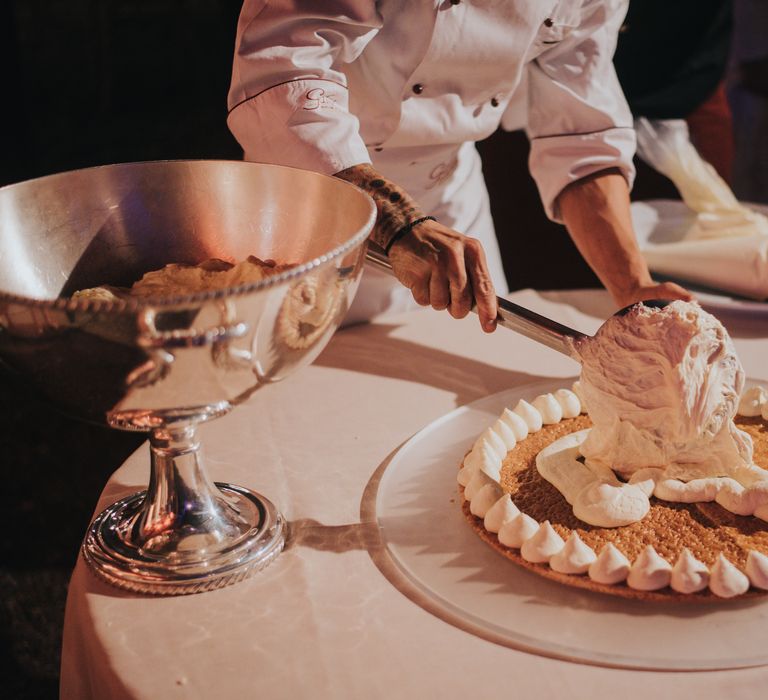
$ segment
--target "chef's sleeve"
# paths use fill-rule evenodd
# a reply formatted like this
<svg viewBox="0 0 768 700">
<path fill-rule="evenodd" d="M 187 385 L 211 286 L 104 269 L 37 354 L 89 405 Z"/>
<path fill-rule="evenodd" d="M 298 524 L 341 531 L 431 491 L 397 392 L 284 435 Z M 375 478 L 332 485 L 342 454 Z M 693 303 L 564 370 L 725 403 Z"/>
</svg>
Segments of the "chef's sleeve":
<svg viewBox="0 0 768 700">
<path fill-rule="evenodd" d="M 348 0 L 331 0 L 313 3 L 298 3 L 287 0 L 245 0 L 238 24 L 232 81 L 228 98 L 228 126 L 242 147 L 246 160 L 286 165 L 332 174 L 357 164 L 370 162 L 368 151 L 359 134 L 359 121 L 350 111 L 344 65 L 355 60 L 382 25 L 374 1 Z"/>
<path fill-rule="evenodd" d="M 622 0 L 585 0 L 578 16 L 571 19 L 554 17 L 551 32 L 544 32 L 546 48 L 528 67 L 528 133 L 531 144 L 529 166 L 548 216 L 555 221 L 561 221 L 557 205 L 557 197 L 567 185 L 593 173 L 612 168 L 618 168 L 631 187 L 634 177 L 633 155 L 636 147 L 631 114 L 618 81 L 612 62 L 619 27 L 626 13 L 626 3 Z M 558 31 L 563 37 L 558 41 Z"/>
</svg>

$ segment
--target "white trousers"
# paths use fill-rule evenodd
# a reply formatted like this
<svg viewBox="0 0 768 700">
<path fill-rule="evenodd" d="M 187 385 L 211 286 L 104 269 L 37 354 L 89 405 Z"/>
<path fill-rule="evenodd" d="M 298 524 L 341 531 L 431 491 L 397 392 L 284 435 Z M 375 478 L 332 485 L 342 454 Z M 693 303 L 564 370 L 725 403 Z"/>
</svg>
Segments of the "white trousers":
<svg viewBox="0 0 768 700">
<path fill-rule="evenodd" d="M 490 210 L 489 199 L 482 172 L 481 159 L 472 142 L 459 145 L 386 149 L 379 153 L 373 152 L 373 166 L 384 176 L 400 185 L 418 202 L 425 214 L 434 216 L 440 223 L 480 240 L 484 248 L 490 272 L 497 294 L 503 295 L 508 291 Z M 420 308 L 413 299 L 411 292 L 390 275 L 366 266 L 357 294 L 343 325 L 366 321 L 385 313 L 395 313 Z"/>
</svg>

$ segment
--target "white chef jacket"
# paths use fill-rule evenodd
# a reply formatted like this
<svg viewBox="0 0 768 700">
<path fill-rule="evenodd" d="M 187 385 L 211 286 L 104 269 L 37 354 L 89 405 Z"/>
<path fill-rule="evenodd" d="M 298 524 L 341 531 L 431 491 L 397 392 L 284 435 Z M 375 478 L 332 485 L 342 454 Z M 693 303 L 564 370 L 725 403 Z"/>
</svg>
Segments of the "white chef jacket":
<svg viewBox="0 0 768 700">
<path fill-rule="evenodd" d="M 634 174 L 632 160 L 635 144 L 632 120 L 612 66 L 617 30 L 626 12 L 628 0 L 317 0 L 245 0 L 239 21 L 229 105 L 229 127 L 242 146 L 246 160 L 279 163 L 330 174 L 367 162 L 405 188 L 423 208 L 444 223 L 483 240 L 497 287 L 506 289 L 474 142 L 493 134 L 518 87 L 524 86 L 527 131 L 532 143 L 529 165 L 548 215 L 558 221 L 557 196 L 567 184 L 605 168 L 618 167 L 631 184 Z"/>
</svg>

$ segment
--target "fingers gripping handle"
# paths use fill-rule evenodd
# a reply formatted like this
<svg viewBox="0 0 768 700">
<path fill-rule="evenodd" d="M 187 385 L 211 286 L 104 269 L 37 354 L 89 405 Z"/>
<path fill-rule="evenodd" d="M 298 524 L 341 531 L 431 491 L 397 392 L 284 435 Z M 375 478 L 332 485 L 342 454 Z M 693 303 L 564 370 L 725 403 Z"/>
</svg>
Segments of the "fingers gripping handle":
<svg viewBox="0 0 768 700">
<path fill-rule="evenodd" d="M 545 345 L 572 358 L 577 359 L 575 348 L 577 344 L 588 336 L 575 330 L 507 300 L 503 298 L 497 297 L 499 309 L 497 320 L 498 324 Z M 390 274 L 394 275 L 391 263 L 385 255 L 369 248 L 366 257 L 368 264 Z"/>
</svg>

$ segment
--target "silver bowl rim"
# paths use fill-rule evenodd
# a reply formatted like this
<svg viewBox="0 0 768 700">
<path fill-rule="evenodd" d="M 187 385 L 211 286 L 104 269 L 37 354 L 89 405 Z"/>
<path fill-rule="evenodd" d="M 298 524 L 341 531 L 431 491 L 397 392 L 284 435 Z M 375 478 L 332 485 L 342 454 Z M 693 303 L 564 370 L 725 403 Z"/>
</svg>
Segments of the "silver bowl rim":
<svg viewBox="0 0 768 700">
<path fill-rule="evenodd" d="M 377 208 L 372 198 L 365 191 L 353 184 L 335 177 L 314 171 L 276 164 L 222 159 L 165 159 L 161 160 L 133 161 L 100 165 L 59 172 L 10 184 L 0 187 L 0 191 L 26 183 L 37 182 L 67 174 L 120 166 L 130 166 L 146 164 L 179 163 L 232 163 L 245 164 L 252 163 L 285 170 L 295 170 L 328 178 L 354 189 L 368 199 L 370 206 L 370 214 L 364 225 L 347 241 L 323 254 L 285 271 L 253 283 L 186 295 L 147 297 L 109 301 L 97 299 L 74 299 L 70 297 L 61 297 L 54 299 L 36 299 L 0 290 L 0 301 L 20 304 L 37 308 L 70 311 L 109 312 L 128 312 L 147 307 L 174 307 L 194 305 L 227 297 L 240 296 L 276 286 L 295 279 L 314 269 L 322 266 L 353 249 L 366 239 L 377 215 Z"/>
</svg>

